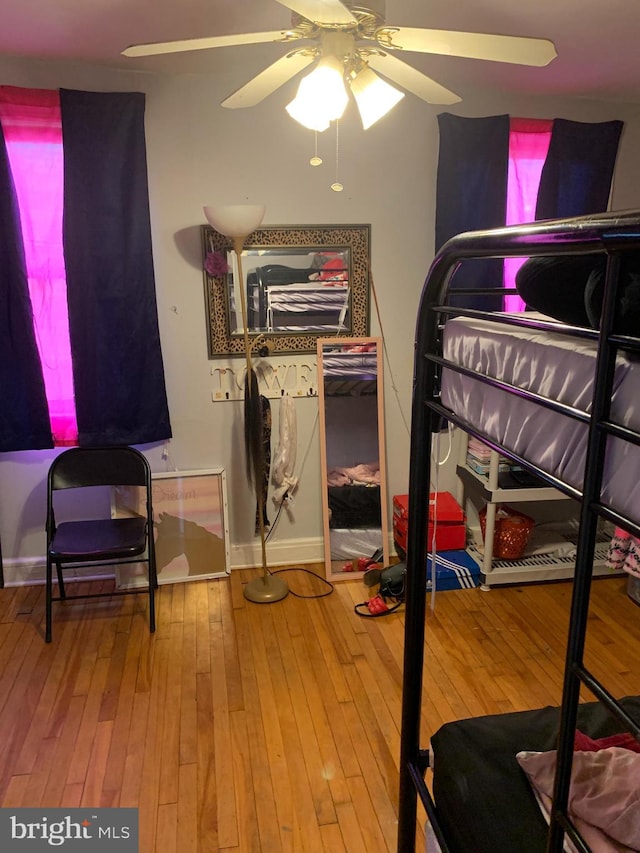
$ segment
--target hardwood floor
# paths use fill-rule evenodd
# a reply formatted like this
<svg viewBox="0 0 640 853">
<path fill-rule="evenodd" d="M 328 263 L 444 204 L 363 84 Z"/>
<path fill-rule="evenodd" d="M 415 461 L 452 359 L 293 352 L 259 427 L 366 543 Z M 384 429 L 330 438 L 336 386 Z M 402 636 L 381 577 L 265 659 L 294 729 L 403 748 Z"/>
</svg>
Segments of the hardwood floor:
<svg viewBox="0 0 640 853">
<path fill-rule="evenodd" d="M 144 595 L 54 605 L 53 644 L 43 643 L 43 587 L 0 589 L 0 800 L 3 806 L 138 806 L 142 853 L 313 851 L 376 853 L 395 850 L 403 632 L 403 612 L 380 619 L 357 618 L 352 607 L 367 597 L 360 581 L 339 583 L 328 597 L 294 597 L 266 606 L 245 601 L 241 586 L 255 574 L 238 570 L 228 579 L 162 586 L 157 593 L 158 629 L 149 635 Z M 530 708 L 559 702 L 570 586 L 564 583 L 504 589 L 447 591 L 437 594 L 435 612 L 428 614 L 426 644 L 431 666 L 425 677 L 424 738 L 444 722 L 459 717 Z M 616 695 L 640 692 L 640 608 L 625 595 L 625 578 L 595 581 L 586 662 Z M 319 595 L 326 587 L 305 572 L 286 573 L 291 590 L 303 596 Z"/>
</svg>

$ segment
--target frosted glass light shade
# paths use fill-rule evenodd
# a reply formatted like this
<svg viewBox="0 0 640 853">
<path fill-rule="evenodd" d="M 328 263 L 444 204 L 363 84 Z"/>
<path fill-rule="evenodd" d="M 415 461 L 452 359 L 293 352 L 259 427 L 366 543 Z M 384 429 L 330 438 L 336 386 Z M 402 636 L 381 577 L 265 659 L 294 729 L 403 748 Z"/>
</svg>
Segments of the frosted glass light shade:
<svg viewBox="0 0 640 853">
<path fill-rule="evenodd" d="M 316 109 L 314 102 L 310 99 L 301 98 L 298 96 L 285 107 L 291 117 L 307 128 L 318 132 L 322 132 L 330 127 L 330 120 L 322 113 Z"/>
<path fill-rule="evenodd" d="M 301 80 L 296 97 L 286 107 L 288 114 L 304 126 L 313 130 L 322 131 L 328 128 L 330 122 L 341 117 L 348 103 L 348 96 L 344 82 L 344 69 L 342 61 L 334 56 L 327 56 L 322 58 L 314 70 Z"/>
<path fill-rule="evenodd" d="M 210 205 L 203 208 L 206 219 L 213 228 L 221 234 L 231 238 L 246 237 L 254 231 L 261 223 L 264 217 L 266 209 L 265 205 L 250 205 L 239 204 L 235 205 Z"/>
<path fill-rule="evenodd" d="M 350 87 L 358 108 L 364 129 L 367 129 L 387 113 L 404 97 L 404 93 L 384 81 L 368 67 L 364 66 L 350 81 Z"/>
</svg>

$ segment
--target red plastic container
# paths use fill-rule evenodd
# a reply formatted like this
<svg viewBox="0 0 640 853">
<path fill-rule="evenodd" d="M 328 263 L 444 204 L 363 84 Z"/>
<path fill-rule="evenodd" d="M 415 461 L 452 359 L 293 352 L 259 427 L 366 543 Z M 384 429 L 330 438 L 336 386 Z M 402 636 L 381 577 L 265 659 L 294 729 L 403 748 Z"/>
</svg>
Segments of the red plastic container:
<svg viewBox="0 0 640 853">
<path fill-rule="evenodd" d="M 464 549 L 466 544 L 466 533 L 464 512 L 450 492 L 439 492 L 436 504 L 432 503 L 436 498 L 436 493 L 430 493 L 429 518 L 427 540 L 430 549 L 432 543 L 434 518 L 436 522 L 436 550 L 441 551 L 457 550 Z M 402 553 L 406 553 L 407 541 L 408 509 L 408 495 L 395 495 L 393 499 L 393 533 L 396 546 Z"/>
</svg>

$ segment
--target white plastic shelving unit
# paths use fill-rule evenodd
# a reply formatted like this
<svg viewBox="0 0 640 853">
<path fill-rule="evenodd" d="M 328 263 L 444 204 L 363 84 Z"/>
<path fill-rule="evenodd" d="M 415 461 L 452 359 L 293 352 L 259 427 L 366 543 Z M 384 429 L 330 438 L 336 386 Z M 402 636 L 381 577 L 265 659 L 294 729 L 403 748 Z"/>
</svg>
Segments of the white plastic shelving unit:
<svg viewBox="0 0 640 853">
<path fill-rule="evenodd" d="M 489 469 L 487 475 L 476 472 L 467 465 L 467 453 L 468 437 L 465 433 L 460 444 L 460 454 L 456 471 L 459 485 L 457 499 L 466 511 L 468 492 L 472 491 L 486 503 L 486 521 L 483 554 L 471 545 L 467 550 L 480 565 L 483 578 L 483 588 L 497 585 L 572 578 L 575 565 L 572 556 L 559 556 L 552 554 L 536 554 L 516 560 L 495 559 L 493 554 L 496 516 L 498 504 L 507 503 L 565 501 L 571 498 L 551 486 L 506 488 L 500 487 L 499 480 L 500 457 L 497 451 L 491 450 Z M 605 564 L 609 542 L 596 543 L 594 574 L 611 574 Z"/>
</svg>

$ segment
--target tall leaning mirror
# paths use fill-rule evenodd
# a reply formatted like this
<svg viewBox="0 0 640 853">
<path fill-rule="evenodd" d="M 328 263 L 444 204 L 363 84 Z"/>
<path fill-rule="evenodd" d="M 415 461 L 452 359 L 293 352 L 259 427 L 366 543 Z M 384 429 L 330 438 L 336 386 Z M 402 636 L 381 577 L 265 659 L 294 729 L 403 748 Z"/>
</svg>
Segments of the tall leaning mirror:
<svg viewBox="0 0 640 853">
<path fill-rule="evenodd" d="M 379 338 L 334 338 L 319 338 L 317 342 L 324 543 L 326 577 L 331 581 L 363 576 L 368 561 L 373 560 L 389 564 L 388 523 L 386 488 L 382 344 Z"/>
</svg>

